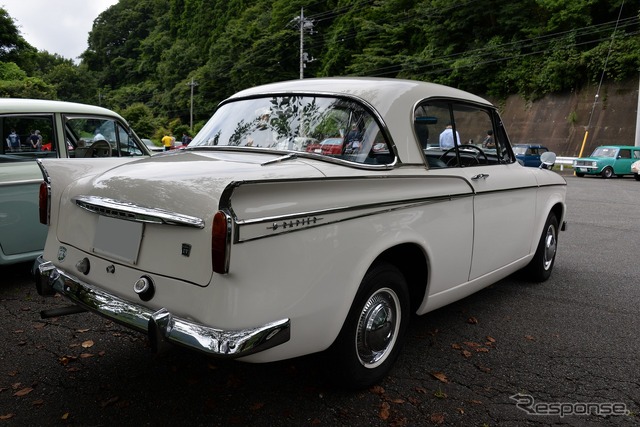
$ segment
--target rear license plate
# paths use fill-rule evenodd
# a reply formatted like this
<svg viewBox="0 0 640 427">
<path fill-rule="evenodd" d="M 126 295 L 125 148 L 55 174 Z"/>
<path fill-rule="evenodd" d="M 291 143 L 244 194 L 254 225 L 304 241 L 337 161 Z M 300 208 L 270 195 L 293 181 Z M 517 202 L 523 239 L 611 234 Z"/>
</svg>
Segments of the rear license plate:
<svg viewBox="0 0 640 427">
<path fill-rule="evenodd" d="M 99 255 L 103 255 L 136 265 L 141 242 L 143 230 L 143 223 L 128 221 L 99 215 L 94 239 L 93 252 Z"/>
</svg>

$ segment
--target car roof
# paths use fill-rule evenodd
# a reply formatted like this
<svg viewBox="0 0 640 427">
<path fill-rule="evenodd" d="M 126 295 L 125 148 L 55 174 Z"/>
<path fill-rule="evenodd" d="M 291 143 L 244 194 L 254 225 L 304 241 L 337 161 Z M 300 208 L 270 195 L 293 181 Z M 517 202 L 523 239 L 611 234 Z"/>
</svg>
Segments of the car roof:
<svg viewBox="0 0 640 427">
<path fill-rule="evenodd" d="M 329 78 L 314 78 L 294 80 L 272 83 L 243 90 L 233 95 L 230 99 L 241 97 L 248 97 L 260 94 L 277 93 L 303 93 L 346 94 L 357 97 L 369 103 L 378 110 L 387 110 L 382 106 L 395 103 L 401 100 L 412 100 L 411 104 L 426 98 L 452 98 L 461 99 L 490 106 L 490 102 L 480 97 L 459 89 L 433 83 L 411 80 L 387 78 L 359 77 L 331 77 Z M 372 86 L 375 86 L 375 91 L 372 91 Z"/>
<path fill-rule="evenodd" d="M 101 115 L 110 116 L 115 116 L 122 119 L 120 115 L 108 109 L 101 107 L 85 104 L 71 102 L 34 99 L 0 98 L 0 113 L 56 113 Z"/>
<path fill-rule="evenodd" d="M 630 149 L 640 149 L 640 147 L 639 146 L 621 145 L 602 145 L 604 146 L 600 146 L 596 147 L 596 149 L 601 148 L 614 148 L 621 149 L 619 148 Z"/>
</svg>

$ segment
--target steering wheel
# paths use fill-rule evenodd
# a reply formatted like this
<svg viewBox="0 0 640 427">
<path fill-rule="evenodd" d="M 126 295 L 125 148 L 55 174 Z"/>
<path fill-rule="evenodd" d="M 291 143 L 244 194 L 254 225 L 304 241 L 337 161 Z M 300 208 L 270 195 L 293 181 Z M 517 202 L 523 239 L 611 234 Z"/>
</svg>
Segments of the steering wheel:
<svg viewBox="0 0 640 427">
<path fill-rule="evenodd" d="M 485 152 L 479 147 L 475 145 L 467 144 L 461 144 L 446 150 L 438 159 L 445 161 L 444 160 L 449 154 L 457 148 L 460 149 L 469 149 L 478 151 L 479 154 L 474 157 L 474 161 L 475 160 L 477 164 L 481 164 L 477 156 L 480 155 L 484 156 L 485 164 L 488 164 L 489 162 L 488 158 Z M 457 160 L 457 158 L 455 157 L 444 162 L 449 166 L 453 160 Z"/>
<path fill-rule="evenodd" d="M 86 153 L 84 157 L 112 157 L 112 150 L 111 146 L 107 141 L 103 140 L 98 140 L 93 143 L 89 148 Z"/>
</svg>

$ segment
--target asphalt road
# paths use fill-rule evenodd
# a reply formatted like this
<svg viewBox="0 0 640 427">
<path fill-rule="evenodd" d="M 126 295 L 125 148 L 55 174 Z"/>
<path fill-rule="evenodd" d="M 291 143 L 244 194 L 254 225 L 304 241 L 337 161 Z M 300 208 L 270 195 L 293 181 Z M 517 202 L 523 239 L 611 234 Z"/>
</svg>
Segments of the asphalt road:
<svg viewBox="0 0 640 427">
<path fill-rule="evenodd" d="M 315 356 L 265 365 L 213 360 L 178 349 L 161 355 L 151 354 L 145 337 L 89 313 L 41 321 L 39 311 L 65 305 L 61 298 L 45 299 L 37 295 L 26 265 L 0 268 L 0 426 L 109 426 L 122 425 L 151 426 L 180 425 L 199 426 L 411 426 L 434 425 L 493 426 L 559 425 L 588 426 L 640 424 L 640 341 L 637 334 L 640 315 L 640 269 L 637 256 L 640 238 L 640 183 L 632 179 L 568 178 L 568 231 L 561 233 L 555 270 L 549 282 L 534 285 L 512 276 L 462 301 L 413 320 L 407 344 L 391 375 L 378 386 L 354 393 L 333 387 L 322 368 L 323 357 Z"/>
</svg>

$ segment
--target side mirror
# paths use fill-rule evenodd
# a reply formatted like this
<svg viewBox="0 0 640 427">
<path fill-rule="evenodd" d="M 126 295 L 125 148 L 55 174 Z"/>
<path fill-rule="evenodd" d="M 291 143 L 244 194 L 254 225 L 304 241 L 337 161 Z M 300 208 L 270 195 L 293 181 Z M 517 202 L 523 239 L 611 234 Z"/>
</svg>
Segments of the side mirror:
<svg viewBox="0 0 640 427">
<path fill-rule="evenodd" d="M 551 167 L 555 164 L 556 158 L 556 154 L 552 152 L 544 152 L 540 157 L 541 164 L 540 168 L 551 169 Z"/>
</svg>

